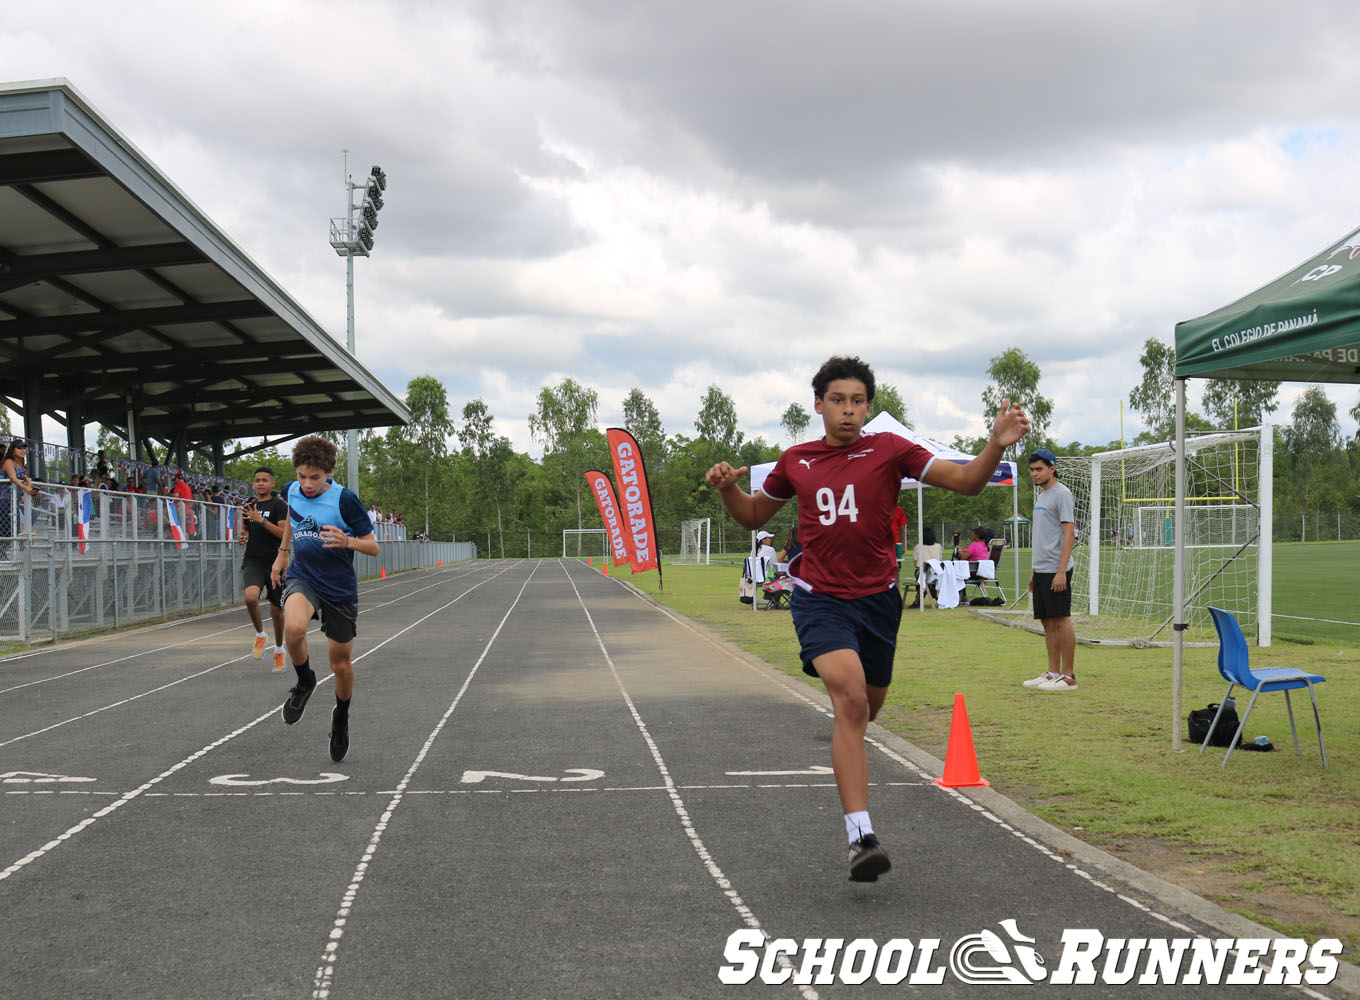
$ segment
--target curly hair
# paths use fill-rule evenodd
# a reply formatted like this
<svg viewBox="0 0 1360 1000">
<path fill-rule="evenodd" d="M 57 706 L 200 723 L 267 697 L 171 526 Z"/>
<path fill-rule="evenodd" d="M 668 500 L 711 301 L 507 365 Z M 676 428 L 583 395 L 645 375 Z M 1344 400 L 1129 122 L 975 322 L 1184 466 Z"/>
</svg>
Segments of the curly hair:
<svg viewBox="0 0 1360 1000">
<path fill-rule="evenodd" d="M 843 379 L 857 379 L 865 385 L 867 399 L 872 402 L 875 395 L 875 377 L 869 365 L 857 357 L 833 356 L 824 363 L 814 376 L 811 383 L 816 399 L 822 399 L 831 381 Z"/>
<path fill-rule="evenodd" d="M 305 465 L 320 469 L 328 473 L 334 472 L 337 453 L 336 446 L 322 437 L 313 435 L 301 439 L 293 449 L 292 462 L 295 468 Z"/>
</svg>

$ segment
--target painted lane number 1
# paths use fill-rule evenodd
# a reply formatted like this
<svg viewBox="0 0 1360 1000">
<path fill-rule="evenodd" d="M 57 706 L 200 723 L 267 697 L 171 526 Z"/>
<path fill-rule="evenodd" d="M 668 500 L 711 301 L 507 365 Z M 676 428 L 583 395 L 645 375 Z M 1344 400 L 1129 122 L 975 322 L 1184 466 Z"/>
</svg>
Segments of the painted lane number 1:
<svg viewBox="0 0 1360 1000">
<path fill-rule="evenodd" d="M 816 493 L 816 504 L 820 512 L 819 522 L 826 525 L 832 525 L 839 516 L 847 516 L 851 522 L 857 522 L 858 514 L 854 493 L 854 484 L 848 484 L 838 505 L 832 488 L 822 487 Z"/>
</svg>

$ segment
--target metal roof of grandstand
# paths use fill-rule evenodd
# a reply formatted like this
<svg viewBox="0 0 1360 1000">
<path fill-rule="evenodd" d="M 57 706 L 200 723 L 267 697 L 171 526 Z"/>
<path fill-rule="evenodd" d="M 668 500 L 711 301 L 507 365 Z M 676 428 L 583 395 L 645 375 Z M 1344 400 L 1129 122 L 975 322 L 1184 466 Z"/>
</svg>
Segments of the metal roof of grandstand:
<svg viewBox="0 0 1360 1000">
<path fill-rule="evenodd" d="M 36 397 L 45 413 L 76 412 L 81 420 L 125 429 L 130 408 L 139 438 L 169 442 L 181 434 L 189 447 L 255 437 L 286 438 L 311 431 L 386 426 L 409 421 L 407 407 L 338 343 L 63 79 L 0 85 L 0 391 L 15 399 Z"/>
</svg>

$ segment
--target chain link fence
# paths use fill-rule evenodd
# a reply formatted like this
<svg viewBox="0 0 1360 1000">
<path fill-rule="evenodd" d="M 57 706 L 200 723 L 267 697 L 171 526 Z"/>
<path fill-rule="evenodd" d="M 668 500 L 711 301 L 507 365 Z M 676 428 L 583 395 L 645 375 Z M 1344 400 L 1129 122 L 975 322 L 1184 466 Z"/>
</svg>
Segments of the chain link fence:
<svg viewBox="0 0 1360 1000">
<path fill-rule="evenodd" d="M 230 606 L 240 601 L 243 588 L 241 568 L 242 549 L 237 543 L 237 507 L 197 501 L 49 485 L 32 498 L 6 484 L 0 492 L 0 643 L 25 643 L 175 617 Z M 360 579 L 476 558 L 473 543 L 396 541 L 380 538 L 382 550 L 377 558 L 356 553 L 355 570 Z"/>
<path fill-rule="evenodd" d="M 1292 512 L 1282 512 L 1277 509 L 1274 515 L 1274 542 L 1319 541 L 1323 542 L 1360 539 L 1360 514 L 1353 511 L 1321 511 L 1304 513 Z"/>
</svg>

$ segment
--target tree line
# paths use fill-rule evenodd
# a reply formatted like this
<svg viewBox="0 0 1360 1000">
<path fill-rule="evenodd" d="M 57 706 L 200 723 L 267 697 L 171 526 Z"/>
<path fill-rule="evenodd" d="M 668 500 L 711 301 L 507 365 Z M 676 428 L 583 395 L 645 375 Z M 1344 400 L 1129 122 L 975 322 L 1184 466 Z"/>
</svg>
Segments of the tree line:
<svg viewBox="0 0 1360 1000">
<path fill-rule="evenodd" d="M 406 397 L 412 423 L 360 435 L 361 500 L 403 513 L 411 530 L 439 539 L 523 538 L 527 532 L 559 533 L 564 528 L 599 528 L 599 516 L 582 474 L 589 469 L 611 470 L 606 438 L 598 423 L 599 393 L 571 378 L 539 389 L 529 421 L 530 433 L 543 450 L 541 459 L 519 451 L 496 429 L 495 417 L 484 399 L 472 398 L 456 408 L 439 379 L 421 375 L 408 382 Z M 661 539 L 684 519 L 712 517 L 714 538 L 743 539 L 747 536 L 726 515 L 717 493 L 703 481 L 703 473 L 718 459 L 749 466 L 776 460 L 783 448 L 760 437 L 748 438 L 740 428 L 733 397 L 717 385 L 710 385 L 699 400 L 692 431 L 668 433 L 652 400 L 636 387 L 622 400 L 623 423 L 641 444 Z M 1311 386 L 1299 397 L 1287 421 L 1276 425 L 1275 496 L 1277 539 L 1297 536 L 1301 515 L 1335 511 L 1360 518 L 1360 441 L 1342 436 L 1336 407 L 1319 387 Z M 1055 404 L 1040 391 L 1041 368 L 1017 347 L 991 357 L 979 403 L 987 427 L 1004 397 L 1020 403 L 1031 417 L 1031 434 L 1005 456 L 1019 465 L 1020 513 L 1029 515 L 1033 490 L 1025 467 L 1029 451 L 1048 446 L 1060 454 L 1087 455 L 1120 447 L 1120 441 L 1059 443 L 1049 436 Z M 1202 395 L 1203 411 L 1186 414 L 1189 433 L 1255 425 L 1278 410 L 1278 383 L 1211 380 Z M 1174 434 L 1174 349 L 1154 338 L 1146 341 L 1140 360 L 1143 378 L 1127 395 L 1146 427 L 1129 445 L 1166 441 Z M 984 524 L 1001 533 L 1011 513 L 1011 490 L 990 488 L 972 499 L 941 490 L 926 490 L 923 497 L 926 524 Z M 292 467 L 285 453 L 265 449 L 227 464 L 227 476 L 249 482 L 257 465 L 271 465 L 285 482 Z M 820 433 L 820 422 L 800 402 L 791 402 L 779 421 L 791 444 Z M 873 412 L 886 411 L 911 428 L 907 405 L 895 385 L 878 385 Z M 957 437 L 948 443 L 970 454 L 981 450 L 986 438 Z M 793 524 L 797 514 L 792 503 L 778 514 L 775 530 Z M 329 435 L 342 451 L 336 469 L 346 469 L 344 434 Z M 903 497 L 903 504 L 914 524 L 916 498 Z M 1360 421 L 1360 400 L 1349 414 Z M 208 471 L 202 455 L 192 462 Z"/>
</svg>

